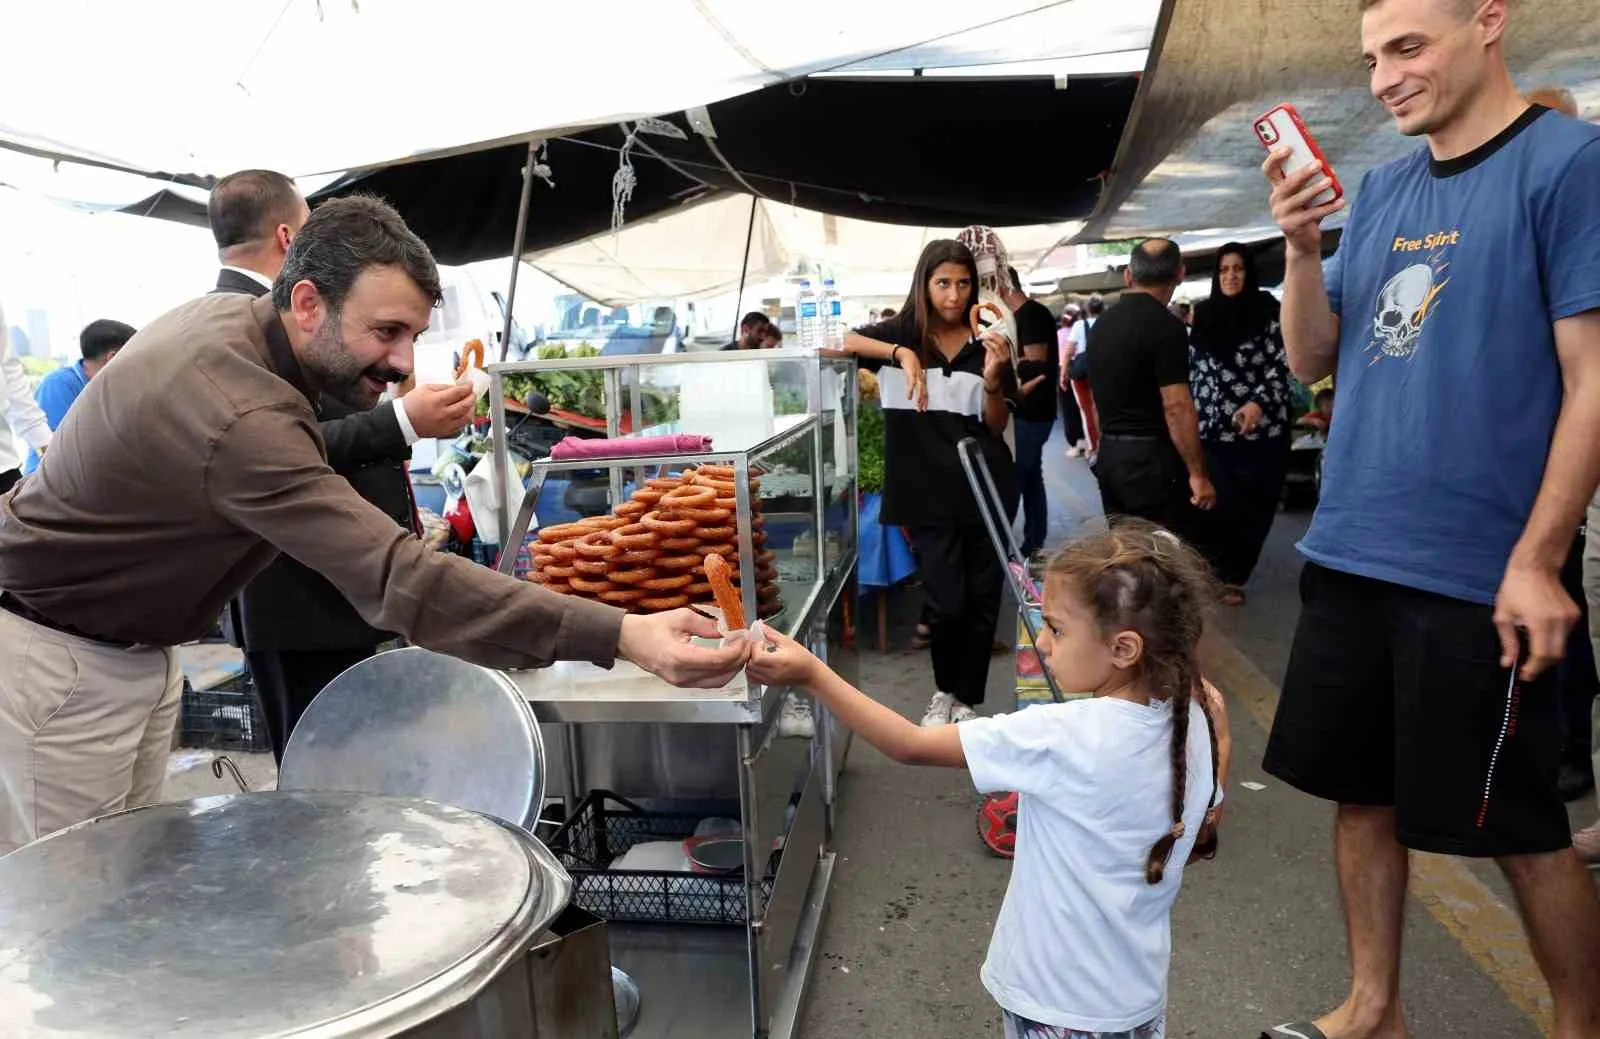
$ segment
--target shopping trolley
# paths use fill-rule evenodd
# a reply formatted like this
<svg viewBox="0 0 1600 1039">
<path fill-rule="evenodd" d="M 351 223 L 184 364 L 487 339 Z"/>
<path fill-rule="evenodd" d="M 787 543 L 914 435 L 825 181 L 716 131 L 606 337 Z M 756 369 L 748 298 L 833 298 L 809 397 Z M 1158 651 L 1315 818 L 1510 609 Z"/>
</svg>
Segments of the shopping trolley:
<svg viewBox="0 0 1600 1039">
<path fill-rule="evenodd" d="M 1085 694 L 1062 694 L 1037 649 L 1038 634 L 1043 625 L 1042 598 L 1038 581 L 1013 536 L 1007 514 L 977 439 L 969 437 L 958 443 L 958 454 L 992 544 L 1019 607 L 1016 631 L 1016 709 L 1079 698 Z M 977 826 L 981 841 L 996 854 L 1009 859 L 1014 853 L 1018 796 L 1012 791 L 987 794 L 978 809 Z"/>
</svg>

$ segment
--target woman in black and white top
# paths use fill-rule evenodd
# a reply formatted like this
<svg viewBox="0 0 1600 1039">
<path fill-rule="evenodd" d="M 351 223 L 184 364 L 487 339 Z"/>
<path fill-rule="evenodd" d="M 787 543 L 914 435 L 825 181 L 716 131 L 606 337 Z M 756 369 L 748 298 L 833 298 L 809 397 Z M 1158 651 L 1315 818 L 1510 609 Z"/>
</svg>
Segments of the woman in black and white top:
<svg viewBox="0 0 1600 1039">
<path fill-rule="evenodd" d="M 977 267 L 971 251 L 954 240 L 934 240 L 922 252 L 905 305 L 895 317 L 847 334 L 844 348 L 878 373 L 885 428 L 885 472 L 881 520 L 885 525 L 908 527 L 920 558 L 923 582 L 933 608 L 932 651 L 936 688 L 922 724 L 937 725 L 969 719 L 984 696 L 1004 577 L 958 457 L 957 444 L 966 437 L 977 438 L 1008 513 L 999 520 L 1008 524 L 1018 505 L 1014 464 L 1003 437 L 1016 384 L 1005 340 L 996 334 L 974 337 L 967 321 L 977 295 Z"/>
<path fill-rule="evenodd" d="M 1289 448 L 1289 375 L 1279 324 L 1279 303 L 1259 286 L 1254 261 L 1244 246 L 1232 242 L 1219 250 L 1211 295 L 1195 308 L 1191 341 L 1191 385 L 1207 467 L 1219 495 L 1216 509 L 1202 520 L 1206 530 L 1201 547 L 1224 587 L 1223 601 L 1231 606 L 1244 603 L 1243 586 L 1251 575 L 1276 514 L 1287 467 Z"/>
</svg>

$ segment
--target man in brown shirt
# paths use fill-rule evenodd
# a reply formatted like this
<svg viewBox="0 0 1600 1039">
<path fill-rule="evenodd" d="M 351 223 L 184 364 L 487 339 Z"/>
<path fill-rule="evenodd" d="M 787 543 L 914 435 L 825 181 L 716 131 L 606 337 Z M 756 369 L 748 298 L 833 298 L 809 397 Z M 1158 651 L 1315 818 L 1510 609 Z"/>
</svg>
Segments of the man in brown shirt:
<svg viewBox="0 0 1600 1039">
<path fill-rule="evenodd" d="M 424 547 L 329 468 L 312 401 L 323 393 L 363 410 L 412 370 L 413 347 L 440 295 L 437 270 L 425 246 L 386 204 L 366 197 L 326 202 L 300 230 L 271 296 L 211 295 L 183 305 L 146 326 L 79 398 L 37 474 L 0 500 L 0 854 L 61 826 L 158 797 L 182 682 L 170 647 L 205 634 L 226 602 L 282 550 L 326 576 L 371 624 L 421 645 L 491 667 L 538 667 L 563 658 L 609 664 L 621 656 L 679 685 L 717 686 L 745 663 L 745 648 L 697 648 L 689 637 L 717 635 L 713 624 L 689 610 L 644 617 L 538 588 Z"/>
</svg>

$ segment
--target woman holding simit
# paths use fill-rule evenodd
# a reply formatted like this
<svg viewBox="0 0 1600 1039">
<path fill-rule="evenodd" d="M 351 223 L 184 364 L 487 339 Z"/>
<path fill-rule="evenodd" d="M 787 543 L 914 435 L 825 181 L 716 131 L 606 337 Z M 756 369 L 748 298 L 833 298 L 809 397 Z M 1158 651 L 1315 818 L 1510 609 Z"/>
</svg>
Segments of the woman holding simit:
<svg viewBox="0 0 1600 1039">
<path fill-rule="evenodd" d="M 882 523 L 907 528 L 919 553 L 924 584 L 932 606 L 932 655 L 936 686 L 921 724 L 929 726 L 969 720 L 984 696 L 1004 577 L 959 459 L 957 445 L 967 436 L 977 439 L 1008 514 L 998 519 L 1008 525 L 1018 506 L 1014 463 L 1003 439 L 1016 382 L 1006 341 L 995 333 L 975 337 L 967 321 L 977 298 L 978 272 L 972 252 L 955 240 L 934 240 L 923 249 L 906 302 L 895 316 L 847 334 L 844 346 L 866 368 L 877 371 L 884 414 L 885 449 Z"/>
</svg>

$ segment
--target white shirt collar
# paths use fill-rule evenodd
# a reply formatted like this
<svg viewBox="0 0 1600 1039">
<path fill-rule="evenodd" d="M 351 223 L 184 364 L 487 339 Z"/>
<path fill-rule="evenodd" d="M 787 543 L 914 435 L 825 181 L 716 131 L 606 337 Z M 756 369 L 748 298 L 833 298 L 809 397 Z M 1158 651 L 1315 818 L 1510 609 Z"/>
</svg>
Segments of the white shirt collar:
<svg viewBox="0 0 1600 1039">
<path fill-rule="evenodd" d="M 271 290 L 273 281 L 258 272 L 240 267 L 223 264 L 222 269 L 235 272 L 243 275 L 253 280 L 265 288 Z"/>
</svg>

